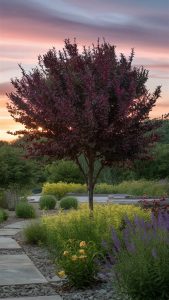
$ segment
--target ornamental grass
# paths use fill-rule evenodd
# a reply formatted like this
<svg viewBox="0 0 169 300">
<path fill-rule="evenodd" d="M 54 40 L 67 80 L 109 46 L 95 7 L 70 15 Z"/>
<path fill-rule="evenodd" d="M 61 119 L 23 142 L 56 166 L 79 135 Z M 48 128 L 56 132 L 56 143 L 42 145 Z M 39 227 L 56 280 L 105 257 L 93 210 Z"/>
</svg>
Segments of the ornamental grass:
<svg viewBox="0 0 169 300">
<path fill-rule="evenodd" d="M 49 247 L 54 254 L 58 257 L 64 252 L 65 248 L 65 244 L 69 239 L 78 240 L 76 241 L 82 240 L 88 242 L 94 242 L 98 251 L 103 251 L 102 241 L 104 240 L 108 242 L 111 240 L 111 230 L 112 226 L 117 229 L 119 229 L 123 226 L 124 220 L 126 216 L 132 221 L 136 215 L 144 219 L 144 220 L 148 220 L 150 216 L 150 211 L 144 211 L 139 207 L 131 205 L 99 204 L 95 204 L 94 211 L 94 217 L 92 218 L 89 217 L 89 210 L 87 204 L 81 204 L 79 210 L 71 210 L 68 212 L 61 211 L 56 215 L 47 215 L 42 217 L 42 221 L 46 229 L 47 235 L 47 242 Z"/>
</svg>

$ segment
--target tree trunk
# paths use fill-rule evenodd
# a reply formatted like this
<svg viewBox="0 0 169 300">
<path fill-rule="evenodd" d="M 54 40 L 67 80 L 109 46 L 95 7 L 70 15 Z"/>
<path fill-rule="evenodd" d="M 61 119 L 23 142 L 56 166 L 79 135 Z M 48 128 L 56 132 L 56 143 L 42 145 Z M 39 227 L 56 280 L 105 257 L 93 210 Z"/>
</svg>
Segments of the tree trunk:
<svg viewBox="0 0 169 300">
<path fill-rule="evenodd" d="M 94 161 L 91 160 L 89 163 L 88 181 L 88 191 L 89 203 L 89 207 L 91 215 L 93 215 L 93 195 L 94 185 L 93 181 L 94 169 Z"/>
</svg>

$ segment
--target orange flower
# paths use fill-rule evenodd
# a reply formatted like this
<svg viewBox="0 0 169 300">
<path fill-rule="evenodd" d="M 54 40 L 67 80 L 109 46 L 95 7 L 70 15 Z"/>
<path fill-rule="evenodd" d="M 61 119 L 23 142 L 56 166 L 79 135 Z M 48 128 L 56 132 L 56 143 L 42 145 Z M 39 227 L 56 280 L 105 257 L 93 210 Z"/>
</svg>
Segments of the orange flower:
<svg viewBox="0 0 169 300">
<path fill-rule="evenodd" d="M 63 254 L 63 256 L 68 256 L 69 254 L 69 252 L 68 251 L 64 251 Z"/>
<path fill-rule="evenodd" d="M 76 255 L 74 255 L 71 257 L 72 261 L 76 261 L 78 258 L 78 256 Z"/>
<path fill-rule="evenodd" d="M 84 255 L 85 254 L 85 250 L 84 249 L 80 249 L 79 252 L 80 254 Z"/>
<path fill-rule="evenodd" d="M 86 247 L 87 245 L 85 241 L 81 241 L 80 243 L 80 247 Z"/>
<path fill-rule="evenodd" d="M 64 270 L 63 270 L 59 272 L 58 273 L 59 277 L 64 278 L 65 276 L 66 275 Z"/>
<path fill-rule="evenodd" d="M 85 255 L 81 255 L 80 254 L 79 259 L 83 259 L 82 260 L 87 258 L 87 256 Z"/>
</svg>

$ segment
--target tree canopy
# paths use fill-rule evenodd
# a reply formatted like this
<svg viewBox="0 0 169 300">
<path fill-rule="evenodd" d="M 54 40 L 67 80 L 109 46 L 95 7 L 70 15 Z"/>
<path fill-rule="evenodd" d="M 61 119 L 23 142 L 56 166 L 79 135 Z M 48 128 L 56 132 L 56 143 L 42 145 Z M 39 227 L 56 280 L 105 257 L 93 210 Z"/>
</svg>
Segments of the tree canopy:
<svg viewBox="0 0 169 300">
<path fill-rule="evenodd" d="M 100 43 L 89 48 L 84 47 L 80 53 L 76 42 L 72 43 L 65 39 L 65 46 L 62 51 L 58 51 L 54 48 L 50 50 L 44 55 L 39 57 L 39 65 L 28 73 L 20 66 L 22 73 L 22 78 L 12 80 L 15 91 L 9 94 L 10 102 L 8 106 L 8 110 L 16 121 L 24 124 L 26 129 L 15 133 L 28 135 L 30 139 L 35 141 L 30 148 L 30 153 L 37 155 L 42 153 L 59 159 L 66 158 L 76 161 L 84 176 L 89 189 L 89 198 L 90 208 L 93 209 L 93 189 L 101 169 L 105 166 L 120 161 L 130 160 L 146 153 L 146 147 L 155 140 L 155 136 L 147 133 L 153 130 L 155 123 L 149 122 L 148 117 L 160 94 L 160 85 L 151 95 L 146 86 L 148 78 L 148 71 L 141 67 L 132 66 L 134 53 L 133 49 L 128 59 L 122 53 L 119 59 L 115 51 L 115 47 L 106 42 Z M 82 154 L 89 169 L 85 172 L 79 158 Z M 95 160 L 100 161 L 100 168 L 95 172 Z"/>
</svg>

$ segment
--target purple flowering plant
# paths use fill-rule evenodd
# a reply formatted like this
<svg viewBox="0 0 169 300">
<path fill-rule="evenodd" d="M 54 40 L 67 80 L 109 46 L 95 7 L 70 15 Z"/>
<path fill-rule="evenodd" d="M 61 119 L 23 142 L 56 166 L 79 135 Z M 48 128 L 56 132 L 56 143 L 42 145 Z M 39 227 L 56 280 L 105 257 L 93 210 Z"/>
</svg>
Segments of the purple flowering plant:
<svg viewBox="0 0 169 300">
<path fill-rule="evenodd" d="M 158 212 L 158 216 L 152 213 L 151 220 L 146 221 L 136 216 L 135 217 L 133 222 L 126 218 L 125 221 L 125 226 L 121 232 L 112 229 L 112 250 L 109 254 L 109 260 L 112 264 L 111 266 L 116 276 L 116 283 L 122 292 L 128 295 L 133 300 L 151 299 L 162 300 L 169 300 L 169 223 L 169 215 L 167 211 Z"/>
</svg>

